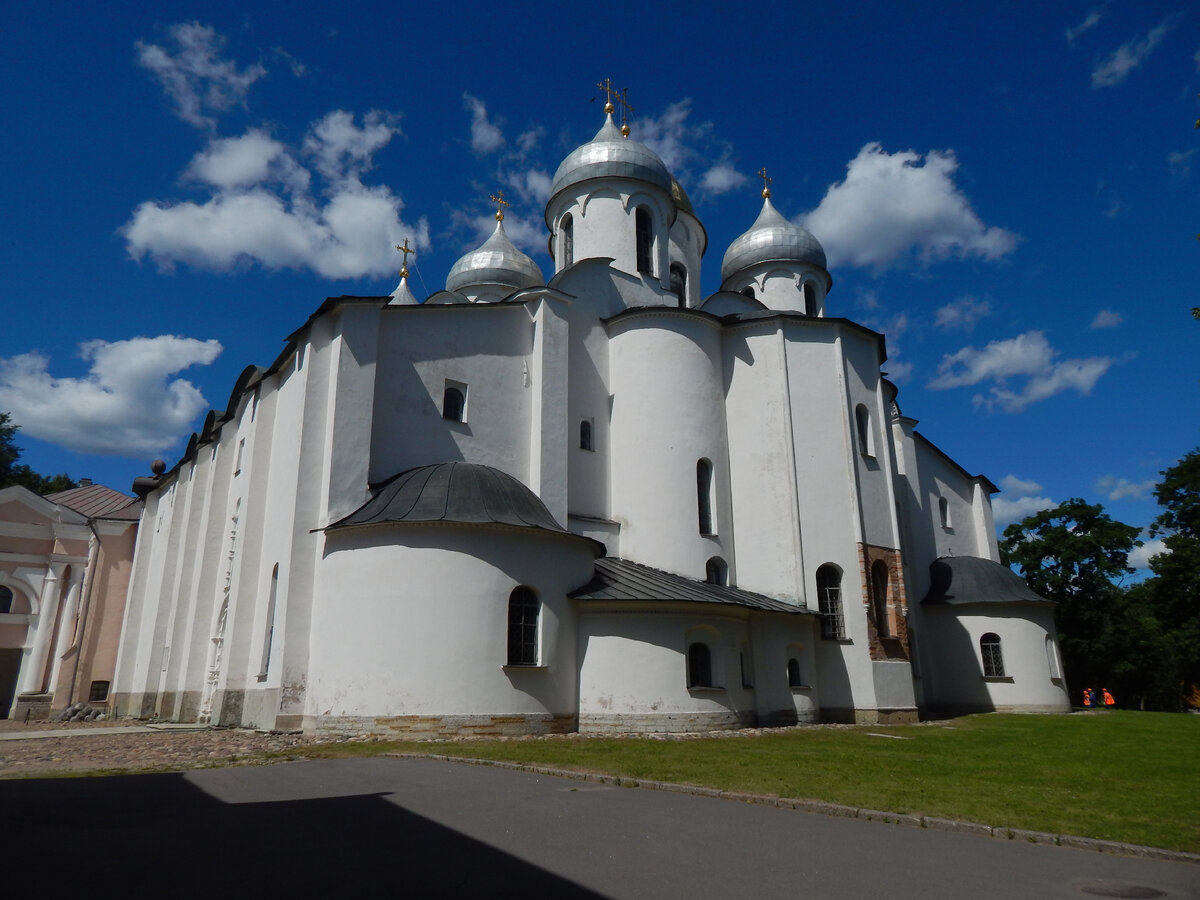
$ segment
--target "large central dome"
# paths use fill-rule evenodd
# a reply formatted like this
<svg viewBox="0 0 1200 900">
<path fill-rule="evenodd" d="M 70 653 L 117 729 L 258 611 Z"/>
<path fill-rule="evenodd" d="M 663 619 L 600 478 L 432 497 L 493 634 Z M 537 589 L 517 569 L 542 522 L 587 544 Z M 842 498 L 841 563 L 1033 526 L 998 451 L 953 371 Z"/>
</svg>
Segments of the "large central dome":
<svg viewBox="0 0 1200 900">
<path fill-rule="evenodd" d="M 567 156 L 557 169 L 552 183 L 551 200 L 560 193 L 582 182 L 599 178 L 615 177 L 641 181 L 655 186 L 672 195 L 672 177 L 658 155 L 644 145 L 624 137 L 609 114 L 593 140 L 578 147 Z"/>
</svg>

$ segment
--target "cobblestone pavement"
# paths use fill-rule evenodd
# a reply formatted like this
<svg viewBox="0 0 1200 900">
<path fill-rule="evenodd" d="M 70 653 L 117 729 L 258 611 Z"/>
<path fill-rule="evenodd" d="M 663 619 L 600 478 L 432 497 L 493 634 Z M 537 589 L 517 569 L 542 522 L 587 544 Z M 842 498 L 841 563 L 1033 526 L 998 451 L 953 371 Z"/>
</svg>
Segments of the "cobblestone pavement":
<svg viewBox="0 0 1200 900">
<path fill-rule="evenodd" d="M 0 778 L 23 778 L 46 775 L 115 770 L 131 771 L 199 768 L 245 762 L 264 752 L 284 750 L 310 743 L 311 739 L 298 734 L 276 734 L 221 728 L 198 731 L 148 731 L 140 733 L 105 734 L 103 728 L 141 723 L 121 721 L 78 723 L 32 722 L 28 725 L 0 719 L 0 732 L 71 732 L 60 737 L 0 741 Z"/>
</svg>

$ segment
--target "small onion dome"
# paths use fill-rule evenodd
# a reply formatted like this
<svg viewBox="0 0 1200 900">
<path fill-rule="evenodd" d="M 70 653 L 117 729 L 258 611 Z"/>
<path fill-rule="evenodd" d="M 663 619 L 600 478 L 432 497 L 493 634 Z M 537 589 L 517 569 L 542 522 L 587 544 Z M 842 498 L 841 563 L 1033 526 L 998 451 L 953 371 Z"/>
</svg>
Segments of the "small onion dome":
<svg viewBox="0 0 1200 900">
<path fill-rule="evenodd" d="M 625 138 L 609 114 L 593 140 L 578 147 L 567 156 L 557 169 L 552 183 L 550 207 L 557 195 L 584 181 L 612 177 L 641 181 L 657 187 L 669 195 L 672 195 L 672 177 L 658 155 L 641 143 Z"/>
<path fill-rule="evenodd" d="M 544 284 L 544 276 L 536 262 L 517 248 L 506 235 L 502 221 L 498 221 L 496 229 L 483 245 L 461 257 L 453 266 L 447 278 L 446 290 L 454 292 L 470 286 L 498 285 L 516 290 Z"/>
<path fill-rule="evenodd" d="M 763 209 L 750 229 L 733 241 L 725 253 L 721 270 L 723 283 L 738 273 L 757 264 L 767 262 L 786 262 L 807 264 L 826 270 L 827 264 L 825 252 L 815 237 L 805 229 L 789 221 L 776 210 L 769 198 L 765 198 Z"/>
<path fill-rule="evenodd" d="M 407 275 L 404 275 L 395 289 L 390 296 L 391 298 L 386 305 L 390 306 L 403 305 L 418 305 L 419 301 L 411 291 L 407 283 Z"/>
</svg>

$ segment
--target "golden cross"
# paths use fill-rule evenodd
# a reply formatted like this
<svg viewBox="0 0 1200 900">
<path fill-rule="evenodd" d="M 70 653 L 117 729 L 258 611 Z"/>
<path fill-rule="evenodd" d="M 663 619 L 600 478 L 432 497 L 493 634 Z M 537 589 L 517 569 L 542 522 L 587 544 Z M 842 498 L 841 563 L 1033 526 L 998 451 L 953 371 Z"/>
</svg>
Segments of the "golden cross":
<svg viewBox="0 0 1200 900">
<path fill-rule="evenodd" d="M 509 201 L 505 200 L 503 196 L 503 192 L 499 191 L 497 195 L 491 195 L 490 200 L 498 205 L 497 211 L 495 215 L 497 221 L 502 221 L 504 218 L 503 208 L 510 205 Z"/>
<path fill-rule="evenodd" d="M 766 199 L 771 197 L 770 185 L 774 180 L 768 177 L 765 167 L 764 167 L 757 173 L 763 181 L 763 189 L 762 196 Z"/>
<path fill-rule="evenodd" d="M 613 93 L 618 93 L 616 89 L 612 88 L 610 78 L 606 78 L 603 83 L 597 83 L 596 86 L 606 93 L 606 99 L 605 110 L 606 114 L 611 114 L 615 109 L 612 100 Z"/>
<path fill-rule="evenodd" d="M 408 277 L 407 262 L 408 255 L 413 254 L 415 255 L 415 250 L 408 248 L 407 237 L 404 240 L 403 245 L 398 244 L 394 245 L 396 250 L 403 253 L 403 259 L 404 259 L 400 273 L 401 277 Z"/>
<path fill-rule="evenodd" d="M 633 108 L 628 104 L 627 98 L 628 88 L 623 88 L 617 95 L 617 101 L 620 105 L 622 109 L 621 114 L 621 131 L 624 137 L 628 138 L 630 133 L 630 128 L 627 122 L 627 115 L 634 112 Z"/>
</svg>

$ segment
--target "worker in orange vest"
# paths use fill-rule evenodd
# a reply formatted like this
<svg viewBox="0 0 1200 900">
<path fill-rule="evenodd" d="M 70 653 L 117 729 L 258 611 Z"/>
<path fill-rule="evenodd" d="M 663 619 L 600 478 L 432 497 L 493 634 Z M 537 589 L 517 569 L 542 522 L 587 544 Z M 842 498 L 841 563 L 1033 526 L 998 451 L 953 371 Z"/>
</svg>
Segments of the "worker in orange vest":
<svg viewBox="0 0 1200 900">
<path fill-rule="evenodd" d="M 1102 688 L 1102 699 L 1106 709 L 1111 709 L 1115 707 L 1115 699 L 1111 693 L 1106 688 Z"/>
<path fill-rule="evenodd" d="M 1083 706 L 1086 708 L 1090 708 L 1092 704 L 1092 699 L 1094 695 L 1091 688 L 1085 688 L 1083 692 Z"/>
</svg>

